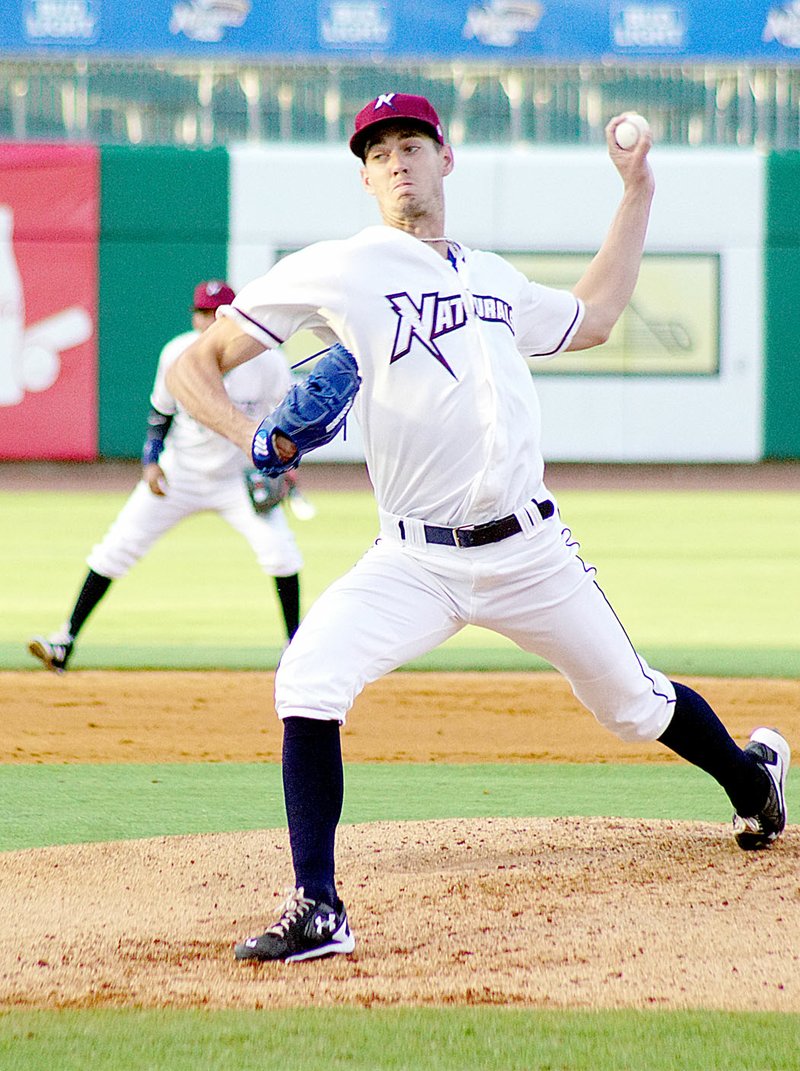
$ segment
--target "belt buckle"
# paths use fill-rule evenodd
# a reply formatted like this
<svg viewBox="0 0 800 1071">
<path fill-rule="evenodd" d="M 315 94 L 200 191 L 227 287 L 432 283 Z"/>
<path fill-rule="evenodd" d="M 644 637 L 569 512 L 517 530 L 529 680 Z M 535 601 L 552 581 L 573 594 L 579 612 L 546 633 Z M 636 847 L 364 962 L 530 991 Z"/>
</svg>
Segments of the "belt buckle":
<svg viewBox="0 0 800 1071">
<path fill-rule="evenodd" d="M 461 537 L 461 532 L 467 532 L 471 533 L 474 529 L 474 525 L 470 526 L 463 526 L 460 528 L 456 528 L 452 529 L 454 541 L 456 546 L 461 549 L 465 549 L 469 547 L 469 543 L 462 542 Z"/>
</svg>

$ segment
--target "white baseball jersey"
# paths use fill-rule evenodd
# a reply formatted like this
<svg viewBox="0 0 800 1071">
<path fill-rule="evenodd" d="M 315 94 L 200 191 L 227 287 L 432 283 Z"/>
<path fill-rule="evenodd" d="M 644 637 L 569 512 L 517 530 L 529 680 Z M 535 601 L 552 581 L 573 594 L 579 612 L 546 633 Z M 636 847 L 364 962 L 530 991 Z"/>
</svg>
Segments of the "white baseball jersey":
<svg viewBox="0 0 800 1071">
<path fill-rule="evenodd" d="M 161 413 L 174 416 L 159 463 L 169 477 L 177 472 L 213 478 L 237 475 L 253 463 L 235 444 L 196 421 L 176 401 L 167 388 L 165 381 L 167 370 L 200 333 L 193 330 L 181 334 L 166 344 L 161 352 L 150 402 Z M 233 404 L 252 419 L 260 420 L 284 397 L 292 382 L 291 372 L 283 355 L 273 350 L 269 350 L 226 374 L 224 378 L 225 389 Z"/>
<path fill-rule="evenodd" d="M 167 479 L 166 495 L 156 497 L 142 478 L 100 543 L 93 547 L 86 561 L 97 574 L 116 579 L 126 574 L 168 530 L 193 513 L 215 511 L 249 542 L 264 572 L 277 576 L 291 576 L 302 567 L 302 555 L 281 507 L 264 514 L 256 513 L 244 487 L 243 471 L 253 463 L 236 445 L 194 420 L 176 401 L 165 385 L 167 369 L 200 333 L 194 330 L 183 333 L 165 345 L 161 353 L 150 402 L 161 413 L 174 416 L 158 461 Z M 224 375 L 224 386 L 234 405 L 254 419 L 262 419 L 283 397 L 291 384 L 291 373 L 282 354 L 273 350 L 262 354 Z"/>
<path fill-rule="evenodd" d="M 583 307 L 573 294 L 533 283 L 499 256 L 455 246 L 451 262 L 407 232 L 379 224 L 367 228 L 350 239 L 316 243 L 278 262 L 267 274 L 244 287 L 233 304 L 217 311 L 235 319 L 250 335 L 273 347 L 301 329 L 313 329 L 324 342 L 339 340 L 354 354 L 363 381 L 353 409 L 362 429 L 366 459 L 379 507 L 386 513 L 452 526 L 485 522 L 509 514 L 541 491 L 544 466 L 540 448 L 540 415 L 538 399 L 525 358 L 547 358 L 565 349 L 582 321 Z"/>
<path fill-rule="evenodd" d="M 370 681 L 445 642 L 468 623 L 488 628 L 541 655 L 568 678 L 578 698 L 623 739 L 655 739 L 667 724 L 675 694 L 671 683 L 639 657 L 557 513 L 545 517 L 525 505 L 550 497 L 543 483 L 539 404 L 526 358 L 546 358 L 567 348 L 583 317 L 583 305 L 573 294 L 532 283 L 497 255 L 453 246 L 449 260 L 403 231 L 375 225 L 347 240 L 318 243 L 288 257 L 240 292 L 233 305 L 219 309 L 265 345 L 277 345 L 300 329 L 312 329 L 325 341 L 337 339 L 354 354 L 363 381 L 355 404 L 380 513 L 381 537 L 343 578 L 333 583 L 312 605 L 275 673 L 278 716 L 344 720 L 357 693 Z M 517 535 L 472 550 L 428 542 L 421 523 L 450 527 L 490 522 L 514 513 L 521 526 Z"/>
</svg>

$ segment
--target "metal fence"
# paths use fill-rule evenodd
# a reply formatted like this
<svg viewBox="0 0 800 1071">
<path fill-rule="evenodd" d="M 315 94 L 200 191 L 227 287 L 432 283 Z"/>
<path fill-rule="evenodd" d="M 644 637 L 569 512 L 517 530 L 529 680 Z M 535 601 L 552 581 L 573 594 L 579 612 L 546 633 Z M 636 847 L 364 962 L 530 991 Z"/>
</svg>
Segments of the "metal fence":
<svg viewBox="0 0 800 1071">
<path fill-rule="evenodd" d="M 387 90 L 423 93 L 435 102 L 454 144 L 581 144 L 601 142 L 606 121 L 620 110 L 639 110 L 648 117 L 658 142 L 669 145 L 746 146 L 780 150 L 800 148 L 800 68 L 703 65 L 603 65 L 492 67 L 455 63 L 416 66 L 359 65 L 335 67 L 189 61 L 139 62 L 81 60 L 71 61 L 0 61 L 0 139 L 26 141 L 86 141 L 104 144 L 212 146 L 238 141 L 342 142 L 348 135 L 354 113 L 369 99 Z"/>
</svg>

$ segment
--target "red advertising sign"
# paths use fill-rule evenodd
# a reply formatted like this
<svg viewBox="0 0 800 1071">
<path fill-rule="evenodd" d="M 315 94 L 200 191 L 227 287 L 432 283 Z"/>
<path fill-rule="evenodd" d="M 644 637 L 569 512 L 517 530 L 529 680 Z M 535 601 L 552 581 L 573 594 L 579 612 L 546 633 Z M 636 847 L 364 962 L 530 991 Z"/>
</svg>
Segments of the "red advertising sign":
<svg viewBox="0 0 800 1071">
<path fill-rule="evenodd" d="M 90 460 L 97 457 L 97 290 L 99 215 L 99 151 L 93 146 L 0 143 L 0 458 Z"/>
</svg>

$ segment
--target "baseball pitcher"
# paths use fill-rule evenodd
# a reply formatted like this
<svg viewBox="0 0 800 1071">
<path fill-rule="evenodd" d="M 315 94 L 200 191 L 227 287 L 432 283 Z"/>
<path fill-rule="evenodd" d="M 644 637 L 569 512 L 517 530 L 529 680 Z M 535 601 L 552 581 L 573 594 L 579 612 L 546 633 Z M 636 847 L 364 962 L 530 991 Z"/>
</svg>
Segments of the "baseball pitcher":
<svg viewBox="0 0 800 1071">
<path fill-rule="evenodd" d="M 335 880 L 335 835 L 344 799 L 340 731 L 355 698 L 367 683 L 434 648 L 470 623 L 493 630 L 545 658 L 568 679 L 577 697 L 607 729 L 628 741 L 658 741 L 715 777 L 733 804 L 735 841 L 744 849 L 768 847 L 782 831 L 786 820 L 784 785 L 790 747 L 776 730 L 760 728 L 742 749 L 701 696 L 645 662 L 624 630 L 545 480 L 539 403 L 530 368 L 567 350 L 588 349 L 604 342 L 626 306 L 636 283 L 654 190 L 648 131 L 626 150 L 614 138 L 620 115 L 606 126 L 607 151 L 622 183 L 622 195 L 603 244 L 571 292 L 532 283 L 498 255 L 469 248 L 446 227 L 444 186 L 456 163 L 435 108 L 423 97 L 386 91 L 359 111 L 349 146 L 360 162 L 361 185 L 376 201 L 382 221 L 345 240 L 322 241 L 287 257 L 243 289 L 210 330 L 181 356 L 166 379 L 170 390 L 194 416 L 248 450 L 267 473 L 284 472 L 341 426 L 351 406 L 362 430 L 367 464 L 379 507 L 380 537 L 348 574 L 337 581 L 313 604 L 277 669 L 274 697 L 284 729 L 283 776 L 296 887 L 273 925 L 234 948 L 238 959 L 294 961 L 352 951 L 355 941 Z M 305 387 L 299 387 L 259 425 L 229 409 L 222 377 L 301 328 L 310 327 L 333 346 Z"/>
</svg>

